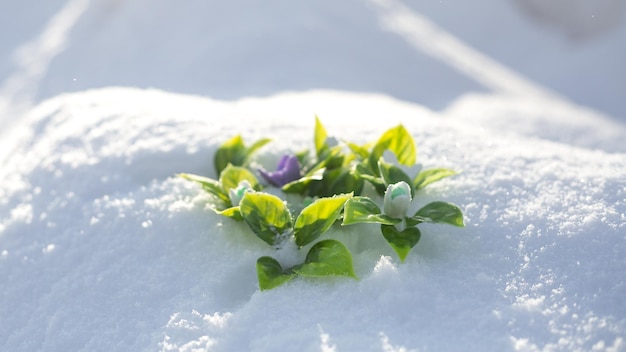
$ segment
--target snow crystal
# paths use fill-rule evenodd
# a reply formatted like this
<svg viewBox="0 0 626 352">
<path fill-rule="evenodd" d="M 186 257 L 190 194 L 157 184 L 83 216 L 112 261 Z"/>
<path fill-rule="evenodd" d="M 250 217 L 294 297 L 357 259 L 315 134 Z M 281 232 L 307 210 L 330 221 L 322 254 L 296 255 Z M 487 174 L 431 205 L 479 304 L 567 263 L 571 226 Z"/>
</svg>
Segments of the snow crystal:
<svg viewBox="0 0 626 352">
<path fill-rule="evenodd" d="M 330 343 L 330 335 L 324 332 L 321 326 L 318 326 L 320 331 L 320 348 L 321 352 L 336 352 L 336 346 L 331 344 Z"/>
<path fill-rule="evenodd" d="M 51 252 L 55 250 L 55 245 L 53 244 L 49 244 L 41 250 L 45 254 L 51 253 Z"/>
</svg>

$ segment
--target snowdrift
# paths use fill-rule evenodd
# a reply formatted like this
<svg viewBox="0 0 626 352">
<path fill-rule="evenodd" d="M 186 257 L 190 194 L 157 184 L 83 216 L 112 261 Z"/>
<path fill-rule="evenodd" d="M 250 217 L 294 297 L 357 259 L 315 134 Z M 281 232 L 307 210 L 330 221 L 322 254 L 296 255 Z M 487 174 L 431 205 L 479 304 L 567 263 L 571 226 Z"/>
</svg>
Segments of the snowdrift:
<svg viewBox="0 0 626 352">
<path fill-rule="evenodd" d="M 2 144 L 7 154 L 2 166 L 0 188 L 0 349 L 14 351 L 113 351 L 281 351 L 443 351 L 622 350 L 626 348 L 626 287 L 623 274 L 626 270 L 626 156 L 620 141 L 624 135 L 591 124 L 591 120 L 572 109 L 557 141 L 537 138 L 551 136 L 541 112 L 554 110 L 540 102 L 520 114 L 516 104 L 503 104 L 505 98 L 470 96 L 442 114 L 383 96 L 324 91 L 284 94 L 266 98 L 224 102 L 151 90 L 110 88 L 56 97 L 37 106 L 17 125 L 15 138 Z M 416 139 L 420 162 L 426 167 L 440 166 L 460 170 L 460 174 L 431 186 L 417 195 L 416 207 L 434 199 L 452 202 L 464 209 L 467 227 L 423 226 L 421 241 L 402 265 L 374 226 L 362 225 L 331 230 L 323 237 L 338 237 L 352 250 L 358 279 L 296 280 L 271 291 L 258 291 L 254 266 L 257 258 L 272 252 L 244 226 L 210 212 L 206 194 L 197 186 L 174 176 L 181 171 L 216 177 L 212 168 L 213 153 L 220 143 L 240 132 L 247 141 L 269 136 L 274 140 L 257 155 L 257 163 L 272 169 L 283 152 L 311 147 L 314 115 L 318 114 L 331 135 L 361 143 L 373 140 L 384 130 L 402 122 Z M 482 121 L 530 121 L 520 134 L 482 127 L 470 117 L 480 112 Z M 580 129 L 589 131 L 579 144 Z M 601 145 L 606 151 L 588 149 Z"/>
</svg>

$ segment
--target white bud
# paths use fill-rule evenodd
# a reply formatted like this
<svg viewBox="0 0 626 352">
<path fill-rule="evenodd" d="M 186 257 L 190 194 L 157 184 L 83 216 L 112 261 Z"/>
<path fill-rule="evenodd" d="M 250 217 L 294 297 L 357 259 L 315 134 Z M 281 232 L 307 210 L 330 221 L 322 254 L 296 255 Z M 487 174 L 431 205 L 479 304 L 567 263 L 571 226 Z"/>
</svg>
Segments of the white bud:
<svg viewBox="0 0 626 352">
<path fill-rule="evenodd" d="M 404 219 L 406 216 L 412 200 L 410 187 L 406 182 L 402 181 L 395 184 L 392 184 L 388 186 L 384 196 L 383 213 L 388 216 L 398 219 Z"/>
<path fill-rule="evenodd" d="M 242 180 L 238 185 L 237 187 L 229 190 L 229 196 L 231 203 L 232 207 L 239 206 L 241 199 L 242 199 L 246 192 L 250 192 L 254 191 L 250 183 L 246 180 Z"/>
</svg>

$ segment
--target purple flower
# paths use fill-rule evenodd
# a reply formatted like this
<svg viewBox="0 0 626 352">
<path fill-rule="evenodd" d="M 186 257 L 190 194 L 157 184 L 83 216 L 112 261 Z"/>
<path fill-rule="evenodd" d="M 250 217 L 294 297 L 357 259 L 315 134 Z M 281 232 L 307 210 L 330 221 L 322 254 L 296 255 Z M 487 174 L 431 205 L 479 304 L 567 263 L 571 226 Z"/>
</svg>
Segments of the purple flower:
<svg viewBox="0 0 626 352">
<path fill-rule="evenodd" d="M 262 169 L 258 169 L 261 176 L 272 185 L 277 187 L 281 187 L 286 184 L 299 179 L 301 177 L 300 172 L 300 166 L 297 157 L 292 155 L 284 155 L 280 160 L 276 172 L 268 172 Z"/>
</svg>

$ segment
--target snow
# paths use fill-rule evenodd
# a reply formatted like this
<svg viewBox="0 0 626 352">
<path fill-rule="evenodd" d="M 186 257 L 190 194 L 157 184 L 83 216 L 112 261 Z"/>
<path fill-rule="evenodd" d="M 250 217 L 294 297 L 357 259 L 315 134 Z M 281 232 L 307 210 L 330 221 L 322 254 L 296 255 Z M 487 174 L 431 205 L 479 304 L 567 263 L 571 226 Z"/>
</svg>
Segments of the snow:
<svg viewBox="0 0 626 352">
<path fill-rule="evenodd" d="M 25 139 L 13 148 L 2 188 L 1 274 L 6 284 L 2 294 L 4 348 L 26 350 L 194 350 L 348 350 L 371 351 L 408 349 L 427 350 L 588 350 L 600 345 L 622 349 L 626 320 L 624 279 L 626 167 L 624 155 L 584 149 L 527 136 L 502 136 L 447 115 L 385 97 L 323 91 L 241 100 L 231 103 L 152 90 L 113 88 L 59 96 L 32 110 L 23 123 Z M 173 176 L 180 171 L 212 175 L 211 157 L 217 145 L 238 132 L 250 141 L 266 135 L 274 140 L 259 156 L 260 163 L 275 162 L 283 151 L 311 147 L 314 108 L 332 134 L 361 143 L 374 139 L 389 125 L 401 122 L 415 135 L 423 165 L 454 167 L 463 173 L 431 187 L 417 197 L 419 204 L 439 198 L 462 206 L 468 228 L 424 227 L 424 237 L 402 265 L 372 225 L 332 229 L 327 236 L 342 239 L 352 250 L 359 279 L 299 280 L 274 290 L 259 292 L 253 267 L 258 256 L 272 254 L 272 249 L 254 237 L 246 227 L 207 210 L 207 195 L 194 185 Z M 375 119 L 383 111 L 394 118 Z"/>
<path fill-rule="evenodd" d="M 626 120 L 625 99 L 626 24 L 623 20 L 588 38 L 572 38 L 547 25 L 536 25 L 535 17 L 524 11 L 533 0 L 481 0 L 465 3 L 439 1 L 389 0 L 301 1 L 297 4 L 282 0 L 259 2 L 237 0 L 221 3 L 193 0 L 179 1 L 175 7 L 167 1 L 77 0 L 48 0 L 45 5 L 24 2 L 0 4 L 0 29 L 11 34 L 0 37 L 0 53 L 7 53 L 0 65 L 1 95 L 11 95 L 12 102 L 38 102 L 65 92 L 120 85 L 164 90 L 230 100 L 251 96 L 267 96 L 291 90 L 331 89 L 384 94 L 439 110 L 464 93 L 489 90 L 475 72 L 453 61 L 466 58 L 468 53 L 451 53 L 444 59 L 435 56 L 440 42 L 428 39 L 417 47 L 410 33 L 398 33 L 389 22 L 398 9 L 429 25 L 418 28 L 435 30 L 435 34 L 447 33 L 526 78 L 577 103 L 604 112 L 622 121 Z M 595 0 L 594 22 L 609 23 L 615 18 L 625 18 L 626 10 L 619 0 Z M 576 0 L 582 9 L 590 8 L 587 0 Z M 38 20 L 47 13 L 51 21 Z M 568 12 L 576 11 L 570 0 Z"/>
<path fill-rule="evenodd" d="M 48 2 L 20 24 L 20 32 L 0 41 L 1 54 L 12 52 L 15 64 L 0 61 L 0 282 L 0 350 L 17 351 L 537 351 L 626 351 L 626 283 L 626 130 L 623 99 L 624 20 L 576 42 L 546 28 L 531 26 L 512 3 L 483 0 L 477 5 L 391 1 L 304 2 L 298 6 L 277 0 L 260 4 L 242 1 L 217 4 L 190 0 L 175 7 L 162 3 L 72 0 Z M 218 145 L 238 133 L 248 142 L 267 136 L 274 140 L 255 157 L 257 162 L 270 170 L 284 152 L 312 147 L 314 117 L 317 113 L 331 135 L 361 143 L 374 140 L 385 130 L 402 122 L 415 138 L 423 167 L 448 167 L 462 172 L 417 193 L 414 209 L 436 199 L 456 203 L 464 210 L 467 227 L 422 226 L 422 239 L 402 264 L 374 225 L 335 226 L 323 238 L 338 238 L 351 249 L 358 278 L 298 279 L 271 291 L 259 291 L 254 267 L 257 257 L 276 254 L 243 225 L 209 211 L 209 196 L 193 184 L 174 176 L 182 171 L 215 177 L 211 161 Z M 26 2 L 5 4 L 0 17 L 13 20 L 11 13 L 31 13 Z M 499 17 L 482 10 L 495 6 Z M 440 39 L 430 43 L 428 33 Z"/>
</svg>

